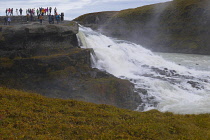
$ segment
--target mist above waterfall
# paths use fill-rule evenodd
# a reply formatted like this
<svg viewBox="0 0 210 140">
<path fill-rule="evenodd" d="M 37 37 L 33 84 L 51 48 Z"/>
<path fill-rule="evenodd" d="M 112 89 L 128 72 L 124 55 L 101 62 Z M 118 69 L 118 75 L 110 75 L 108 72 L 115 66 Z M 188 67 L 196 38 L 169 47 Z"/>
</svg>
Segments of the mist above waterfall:
<svg viewBox="0 0 210 140">
<path fill-rule="evenodd" d="M 195 0 L 175 0 L 169 2 L 145 6 L 132 9 L 128 9 L 113 13 L 109 16 L 104 12 L 91 15 L 94 16 L 99 17 L 99 19 L 103 19 L 100 24 L 94 23 L 93 24 L 94 29 L 98 29 L 101 33 L 116 38 L 130 41 L 141 45 L 154 52 L 160 52 L 200 54 L 210 54 L 210 42 L 208 34 L 210 28 L 209 19 L 210 17 L 209 12 L 210 8 L 208 0 L 197 1 Z M 86 19 L 88 22 L 88 15 Z M 109 17 L 107 19 L 104 17 Z"/>
</svg>

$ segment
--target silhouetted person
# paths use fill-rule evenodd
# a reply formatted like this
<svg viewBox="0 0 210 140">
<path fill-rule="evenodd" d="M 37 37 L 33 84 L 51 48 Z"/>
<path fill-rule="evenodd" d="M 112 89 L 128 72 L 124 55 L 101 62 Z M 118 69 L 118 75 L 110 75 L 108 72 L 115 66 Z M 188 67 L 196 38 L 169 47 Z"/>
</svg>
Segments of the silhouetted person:
<svg viewBox="0 0 210 140">
<path fill-rule="evenodd" d="M 61 13 L 61 21 L 64 21 L 64 13 Z"/>
<path fill-rule="evenodd" d="M 47 6 L 46 11 L 47 15 L 49 15 L 49 12 L 48 14 L 49 10 Z"/>
<path fill-rule="evenodd" d="M 52 15 L 51 18 L 52 22 L 50 23 L 54 24 L 54 15 Z"/>
<path fill-rule="evenodd" d="M 41 16 L 40 14 L 39 19 L 41 24 L 42 24 L 43 18 L 42 14 Z"/>
<path fill-rule="evenodd" d="M 11 14 L 9 14 L 13 16 L 13 8 L 11 8 Z"/>
<path fill-rule="evenodd" d="M 49 11 L 51 15 L 52 7 L 49 7 Z"/>
<path fill-rule="evenodd" d="M 10 14 L 11 17 L 11 9 L 9 7 L 8 12 L 8 16 Z"/>
<path fill-rule="evenodd" d="M 23 11 L 21 7 L 19 10 L 21 17 L 22 15 L 22 11 Z"/>
<path fill-rule="evenodd" d="M 29 16 L 28 12 L 26 16 L 27 22 L 29 21 Z"/>
<path fill-rule="evenodd" d="M 50 13 L 48 16 L 49 25 L 50 24 L 52 23 L 52 17 Z"/>
<path fill-rule="evenodd" d="M 6 12 L 5 10 L 6 13 L 6 17 L 7 15 L 8 9 L 6 9 Z"/>
<path fill-rule="evenodd" d="M 4 25 L 7 25 L 8 20 L 7 17 L 4 17 Z"/>
<path fill-rule="evenodd" d="M 55 16 L 57 12 L 57 8 L 55 7 L 54 12 Z"/>
</svg>

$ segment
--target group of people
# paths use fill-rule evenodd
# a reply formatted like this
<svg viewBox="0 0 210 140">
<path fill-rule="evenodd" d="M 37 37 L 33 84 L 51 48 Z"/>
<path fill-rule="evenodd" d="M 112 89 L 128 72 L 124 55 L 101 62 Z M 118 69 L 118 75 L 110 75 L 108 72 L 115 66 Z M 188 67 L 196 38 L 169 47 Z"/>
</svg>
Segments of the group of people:
<svg viewBox="0 0 210 140">
<path fill-rule="evenodd" d="M 7 8 L 5 12 L 7 17 L 8 15 L 12 16 L 13 14 L 13 8 Z"/>
<path fill-rule="evenodd" d="M 43 15 L 47 15 L 52 14 L 52 7 L 46 8 L 38 7 L 40 8 L 34 9 L 36 8 L 29 9 L 31 8 L 26 9 L 26 15 L 31 15 L 35 16 L 35 12 L 37 15 L 37 16 L 41 14 L 43 17 Z M 13 8 L 6 8 L 6 12 L 5 10 L 6 16 L 13 16 Z M 23 10 L 21 7 L 20 9 L 16 9 L 16 14 L 17 16 L 20 15 L 22 16 L 23 12 Z M 54 15 L 58 14 L 57 13 L 57 9 L 55 6 L 54 11 Z"/>
<path fill-rule="evenodd" d="M 6 11 L 5 9 L 6 16 L 13 16 L 13 8 L 6 8 Z M 21 7 L 20 9 L 16 9 L 16 13 L 18 16 L 20 12 L 20 15 L 22 15 L 22 11 L 23 11 Z"/>
<path fill-rule="evenodd" d="M 57 13 L 57 9 L 55 6 L 54 11 L 54 16 L 52 13 L 52 7 L 42 8 L 42 7 L 36 10 L 38 18 L 41 24 L 42 24 L 43 20 L 43 16 L 46 15 L 48 15 L 48 20 L 49 24 L 54 24 L 54 20 L 56 19 L 58 25 L 60 21 L 63 21 L 64 17 L 64 13 L 59 14 Z"/>
<path fill-rule="evenodd" d="M 55 13 L 55 15 L 53 15 L 49 14 L 48 16 L 48 20 L 49 24 L 54 24 L 54 20 L 58 21 L 57 22 L 57 24 L 58 24 L 64 20 L 64 13 L 58 14 L 59 13 Z M 43 16 L 43 14 L 39 14 L 38 16 L 38 20 L 39 18 L 41 25 L 42 23 L 44 14 Z"/>
<path fill-rule="evenodd" d="M 26 9 L 26 19 L 28 23 L 29 19 L 31 21 L 35 21 L 36 19 L 34 18 L 35 14 L 37 15 L 38 19 L 42 25 L 43 19 L 44 21 L 44 16 L 48 16 L 49 25 L 50 24 L 54 24 L 54 20 L 56 20 L 58 25 L 61 21 L 65 20 L 64 19 L 64 13 L 58 14 L 56 6 L 54 9 L 54 14 L 53 11 L 52 7 L 46 8 L 45 8 L 40 7 L 36 9 L 34 8 L 30 8 Z M 6 11 L 6 17 L 4 19 L 4 25 L 9 25 L 11 21 L 11 17 L 9 16 L 13 16 L 13 8 L 7 8 Z M 20 9 L 16 9 L 16 12 L 17 16 L 22 16 L 23 12 L 23 10 L 21 7 Z"/>
<path fill-rule="evenodd" d="M 37 14 L 38 17 L 39 14 L 46 15 L 51 15 L 52 13 L 52 7 L 47 8 L 49 7 L 45 8 L 40 7 L 40 8 L 36 10 Z M 57 12 L 57 8 L 55 6 L 54 10 L 54 14 L 58 13 Z"/>
<path fill-rule="evenodd" d="M 35 8 L 29 9 L 31 8 L 26 9 L 26 16 L 27 14 L 31 15 L 35 15 L 36 12 L 38 17 L 39 14 L 45 14 L 46 15 L 51 14 L 52 10 L 52 7 L 43 8 L 41 7 L 36 9 Z M 13 16 L 13 8 L 6 8 L 6 12 L 5 10 L 6 16 Z M 16 13 L 17 17 L 18 15 L 22 15 L 23 11 L 23 10 L 21 7 L 20 9 L 16 9 Z M 54 13 L 57 13 L 57 9 L 55 6 Z"/>
</svg>

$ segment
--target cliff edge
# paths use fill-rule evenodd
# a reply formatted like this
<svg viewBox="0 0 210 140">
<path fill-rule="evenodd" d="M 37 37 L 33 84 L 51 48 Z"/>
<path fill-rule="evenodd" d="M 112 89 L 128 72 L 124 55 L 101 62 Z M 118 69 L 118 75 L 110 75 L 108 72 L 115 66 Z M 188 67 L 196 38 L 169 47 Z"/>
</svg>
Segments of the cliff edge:
<svg viewBox="0 0 210 140">
<path fill-rule="evenodd" d="M 73 99 L 101 104 L 107 104 L 122 108 L 135 109 L 141 102 L 139 95 L 133 91 L 133 85 L 128 81 L 119 79 L 107 73 L 91 68 L 90 53 L 94 50 L 90 49 L 82 49 L 78 47 L 78 41 L 76 35 L 79 29 L 77 23 L 73 22 L 66 22 L 58 25 L 50 24 L 46 24 L 40 25 L 39 23 L 23 24 L 8 26 L 0 26 L 0 80 L 0 86 L 17 89 L 35 92 L 52 98 Z"/>
</svg>

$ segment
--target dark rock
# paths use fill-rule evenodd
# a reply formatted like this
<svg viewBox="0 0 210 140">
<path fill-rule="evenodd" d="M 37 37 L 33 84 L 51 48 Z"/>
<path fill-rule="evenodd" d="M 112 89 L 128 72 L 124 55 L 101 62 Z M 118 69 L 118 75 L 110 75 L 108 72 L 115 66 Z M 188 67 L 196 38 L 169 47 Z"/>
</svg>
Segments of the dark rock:
<svg viewBox="0 0 210 140">
<path fill-rule="evenodd" d="M 76 34 L 78 31 L 78 27 L 76 24 L 72 26 L 66 25 L 37 25 L 32 25 L 4 26 L 0 33 L 0 85 L 2 86 L 35 92 L 48 97 L 67 99 L 73 99 L 96 103 L 99 104 L 107 104 L 116 106 L 122 108 L 130 109 L 134 110 L 141 103 L 141 99 L 138 93 L 134 92 L 134 86 L 128 80 L 124 80 L 117 78 L 106 72 L 91 68 L 91 58 L 90 54 L 95 52 L 91 49 L 82 49 L 77 47 L 78 45 Z"/>
<path fill-rule="evenodd" d="M 40 55 L 48 55 L 56 52 L 57 53 L 66 49 L 77 47 L 78 45 L 76 34 L 78 32 L 78 28 L 76 24 L 74 26 L 48 25 L 27 25 L 7 26 L 3 26 L 1 31 L 0 34 L 3 38 L 0 42 L 0 50 L 7 52 L 1 55 L 4 56 L 11 55 L 10 57 L 12 58 L 16 56 L 16 57 L 20 57 Z M 13 50 L 15 50 L 16 54 L 12 53 Z M 16 51 L 18 50 L 19 52 Z"/>
<path fill-rule="evenodd" d="M 205 88 L 197 82 L 191 81 L 186 82 L 189 84 L 194 88 L 199 89 L 200 90 Z"/>
</svg>

